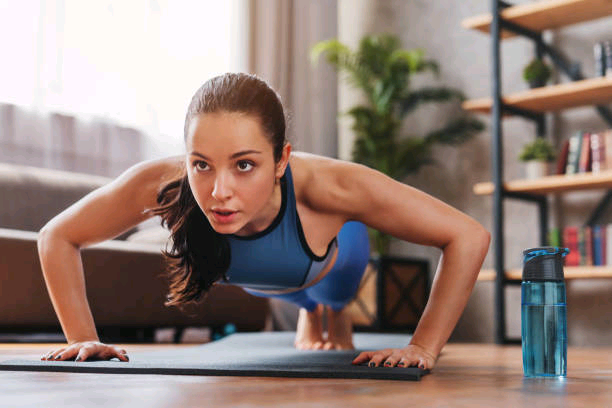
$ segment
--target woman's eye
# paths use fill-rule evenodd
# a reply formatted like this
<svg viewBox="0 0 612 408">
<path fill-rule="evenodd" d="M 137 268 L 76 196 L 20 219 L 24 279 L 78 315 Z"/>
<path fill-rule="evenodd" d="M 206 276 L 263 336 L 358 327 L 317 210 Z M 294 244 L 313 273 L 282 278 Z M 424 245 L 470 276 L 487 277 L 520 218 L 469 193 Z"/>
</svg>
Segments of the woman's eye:
<svg viewBox="0 0 612 408">
<path fill-rule="evenodd" d="M 253 167 L 253 163 L 246 161 L 240 161 L 239 163 L 238 161 L 238 166 L 241 171 L 249 171 Z"/>
<path fill-rule="evenodd" d="M 204 170 L 204 166 L 205 168 L 207 165 L 207 163 L 202 161 L 197 161 L 193 163 L 194 167 L 196 167 L 197 170 Z"/>
</svg>

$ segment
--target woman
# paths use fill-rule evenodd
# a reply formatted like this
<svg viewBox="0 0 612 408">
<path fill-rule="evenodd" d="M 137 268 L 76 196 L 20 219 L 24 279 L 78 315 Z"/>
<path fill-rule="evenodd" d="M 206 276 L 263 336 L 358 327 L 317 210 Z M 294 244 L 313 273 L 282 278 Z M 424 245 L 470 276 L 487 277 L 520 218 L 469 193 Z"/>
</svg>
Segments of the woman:
<svg viewBox="0 0 612 408">
<path fill-rule="evenodd" d="M 133 166 L 109 184 L 93 192 L 51 220 L 40 232 L 38 245 L 45 281 L 69 345 L 51 352 L 42 359 L 83 360 L 93 357 L 128 361 L 127 351 L 99 342 L 86 297 L 79 251 L 81 247 L 112 238 L 156 214 L 171 231 L 172 249 L 164 253 L 169 260 L 170 291 L 166 305 L 179 306 L 199 300 L 215 284 L 237 284 L 256 296 L 278 297 L 300 305 L 295 347 L 302 349 L 353 349 L 351 321 L 344 307 L 354 295 L 365 268 L 369 254 L 366 225 L 411 242 L 439 247 L 443 252 L 427 306 L 408 346 L 362 353 L 353 361 L 354 365 L 368 361 L 370 366 L 419 366 L 430 370 L 464 309 L 489 246 L 490 234 L 475 220 L 432 197 L 362 165 L 294 151 L 285 137 L 285 118 L 280 98 L 265 82 L 252 75 L 231 73 L 210 79 L 195 93 L 187 112 L 184 130 L 186 156 L 146 161 Z M 328 336 L 324 339 L 321 320 L 327 305 Z"/>
</svg>

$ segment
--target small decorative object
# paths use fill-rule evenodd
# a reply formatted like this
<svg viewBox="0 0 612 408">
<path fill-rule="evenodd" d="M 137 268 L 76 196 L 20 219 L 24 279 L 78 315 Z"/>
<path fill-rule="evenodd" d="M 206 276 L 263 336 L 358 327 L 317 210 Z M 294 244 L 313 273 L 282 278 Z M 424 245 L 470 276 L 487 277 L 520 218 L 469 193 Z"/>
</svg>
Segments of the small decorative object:
<svg viewBox="0 0 612 408">
<path fill-rule="evenodd" d="M 528 83 L 531 89 L 544 86 L 547 83 L 551 76 L 552 72 L 551 68 L 541 59 L 535 58 L 524 68 L 523 73 L 523 77 Z"/>
<path fill-rule="evenodd" d="M 551 143 L 544 138 L 538 137 L 535 141 L 525 145 L 519 156 L 519 160 L 526 162 L 526 177 L 529 179 L 536 179 L 547 176 L 549 173 L 548 169 L 549 163 L 555 160 L 556 155 L 555 150 Z"/>
</svg>

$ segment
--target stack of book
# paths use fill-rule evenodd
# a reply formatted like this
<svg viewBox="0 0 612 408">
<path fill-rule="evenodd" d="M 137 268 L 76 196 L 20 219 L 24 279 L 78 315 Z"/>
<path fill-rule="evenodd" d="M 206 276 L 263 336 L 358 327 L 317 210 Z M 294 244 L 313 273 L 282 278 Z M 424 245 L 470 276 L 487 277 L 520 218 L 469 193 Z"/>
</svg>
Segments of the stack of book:
<svg viewBox="0 0 612 408">
<path fill-rule="evenodd" d="M 561 236 L 560 229 L 556 228 L 551 229 L 549 239 L 550 246 L 565 247 L 571 251 L 564 257 L 565 266 L 601 266 L 612 265 L 612 224 L 604 224 L 606 225 L 582 226 L 575 226 L 565 227 Z"/>
<path fill-rule="evenodd" d="M 588 172 L 598 173 L 605 170 L 612 169 L 612 129 L 608 129 L 600 132 L 587 132 L 579 131 L 568 139 L 564 141 L 557 161 L 556 174 L 572 174 Z"/>
<path fill-rule="evenodd" d="M 612 41 L 603 41 L 595 44 L 594 48 L 595 68 L 595 76 L 601 76 L 612 75 Z"/>
</svg>

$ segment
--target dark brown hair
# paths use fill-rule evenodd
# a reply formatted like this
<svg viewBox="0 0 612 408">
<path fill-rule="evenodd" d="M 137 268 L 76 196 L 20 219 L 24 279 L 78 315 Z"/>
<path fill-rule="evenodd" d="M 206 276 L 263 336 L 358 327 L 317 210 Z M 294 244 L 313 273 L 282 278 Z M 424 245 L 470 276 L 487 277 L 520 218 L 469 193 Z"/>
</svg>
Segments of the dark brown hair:
<svg viewBox="0 0 612 408">
<path fill-rule="evenodd" d="M 161 217 L 161 224 L 169 229 L 171 233 L 172 247 L 170 251 L 161 250 L 169 264 L 167 272 L 170 284 L 165 306 L 176 306 L 182 310 L 185 304 L 199 302 L 216 282 L 221 279 L 227 280 L 225 275 L 230 263 L 230 247 L 225 237 L 215 231 L 195 200 L 189 184 L 186 172 L 177 178 L 160 187 L 157 198 L 158 207 L 148 210 Z M 280 161 L 283 148 L 286 143 L 286 123 L 285 116 L 279 95 L 265 82 L 254 75 L 242 73 L 227 73 L 208 80 L 194 94 L 187 110 L 184 129 L 184 139 L 186 143 L 190 122 L 195 116 L 206 113 L 227 112 L 237 112 L 257 117 L 273 148 L 275 163 Z"/>
</svg>

